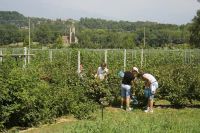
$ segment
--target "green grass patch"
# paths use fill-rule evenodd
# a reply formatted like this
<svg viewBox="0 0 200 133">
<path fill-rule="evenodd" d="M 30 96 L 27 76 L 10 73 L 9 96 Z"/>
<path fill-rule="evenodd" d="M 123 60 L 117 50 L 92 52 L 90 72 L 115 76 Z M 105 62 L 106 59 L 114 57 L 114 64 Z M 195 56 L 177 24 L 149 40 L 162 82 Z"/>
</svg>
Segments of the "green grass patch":
<svg viewBox="0 0 200 133">
<path fill-rule="evenodd" d="M 161 132 L 170 133 L 200 133 L 200 109 L 194 108 L 175 109 L 169 108 L 164 109 L 158 108 L 155 109 L 153 114 L 148 113 L 144 113 L 141 109 L 134 109 L 133 111 L 129 112 L 123 110 L 118 108 L 113 108 L 109 107 L 104 110 L 104 118 L 102 121 L 101 114 L 101 109 L 95 114 L 97 118 L 94 120 L 86 120 L 70 121 L 49 125 L 43 126 L 39 128 L 27 131 L 23 131 L 23 133 L 134 133 L 151 133 L 149 132 L 158 133 L 163 133 Z"/>
</svg>

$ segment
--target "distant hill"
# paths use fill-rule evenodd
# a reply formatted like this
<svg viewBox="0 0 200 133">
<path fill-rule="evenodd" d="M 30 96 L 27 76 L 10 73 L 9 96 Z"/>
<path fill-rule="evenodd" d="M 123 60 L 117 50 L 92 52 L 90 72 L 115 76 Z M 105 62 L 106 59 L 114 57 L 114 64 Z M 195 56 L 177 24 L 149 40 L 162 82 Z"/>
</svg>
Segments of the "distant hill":
<svg viewBox="0 0 200 133">
<path fill-rule="evenodd" d="M 9 24 L 16 25 L 18 27 L 24 26 L 28 24 L 27 19 L 28 21 L 27 17 L 26 17 L 23 15 L 15 11 L 0 11 L 0 24 Z"/>
<path fill-rule="evenodd" d="M 14 25 L 19 28 L 28 26 L 29 20 L 29 18 L 30 18 L 31 22 L 31 25 L 36 25 L 45 23 L 57 25 L 59 22 L 59 24 L 63 24 L 65 22 L 69 20 L 64 21 L 60 19 L 54 20 L 49 19 L 45 18 L 41 18 L 33 17 L 27 17 L 22 14 L 18 13 L 20 12 L 12 11 L 0 11 L 0 24 L 4 24 L 9 25 L 9 24 Z"/>
<path fill-rule="evenodd" d="M 96 18 L 81 18 L 80 21 L 76 21 L 71 19 L 66 20 L 56 19 L 58 20 L 53 20 L 45 18 L 30 17 L 31 21 L 31 23 L 35 25 L 43 23 L 59 24 L 58 23 L 62 24 L 66 22 L 69 22 L 66 24 L 70 24 L 71 20 L 72 21 L 77 23 L 77 28 L 84 29 L 84 28 L 93 29 L 107 29 L 119 31 L 135 31 L 144 27 L 158 28 L 159 29 L 171 28 L 173 29 L 178 27 L 178 25 L 170 24 L 162 24 L 155 22 L 146 21 L 146 22 L 139 21 L 135 22 L 123 21 L 117 21 L 107 20 Z M 28 26 L 28 20 L 29 18 L 18 12 L 14 11 L 0 11 L 0 24 L 12 24 L 18 26 L 16 27 L 21 27 Z"/>
<path fill-rule="evenodd" d="M 76 35 L 79 40 L 79 44 L 73 46 L 77 47 L 98 48 L 130 48 L 142 45 L 144 36 L 144 28 L 146 35 L 145 33 L 146 44 L 152 47 L 159 47 L 164 46 L 167 44 L 173 45 L 180 44 L 188 43 L 189 38 L 190 34 L 188 28 L 188 24 L 186 25 L 162 24 L 155 22 L 146 21 L 146 22 L 139 21 L 135 22 L 123 21 L 118 21 L 108 20 L 96 18 L 82 18 L 78 21 L 71 19 L 64 20 L 58 19 L 54 20 L 45 18 L 27 17 L 15 11 L 0 11 L 0 45 L 6 45 L 12 43 L 18 42 L 22 42 L 27 39 L 29 24 L 29 18 L 30 22 L 31 36 L 34 42 L 40 42 L 42 40 L 46 40 L 46 43 L 56 43 L 56 40 L 60 34 L 60 36 L 69 36 L 70 31 L 69 30 L 72 24 L 75 26 Z"/>
<path fill-rule="evenodd" d="M 26 18 L 27 17 L 23 17 L 25 16 L 15 11 L 0 11 L 0 20 L 25 20 Z"/>
<path fill-rule="evenodd" d="M 82 28 L 95 29 L 106 29 L 115 31 L 119 31 L 123 32 L 127 31 L 129 32 L 133 32 L 140 29 L 143 29 L 144 27 L 154 29 L 167 29 L 165 28 L 172 29 L 178 29 L 179 27 L 178 25 L 172 24 L 162 24 L 155 22 L 145 21 L 147 22 L 139 21 L 135 22 L 123 21 L 117 21 L 107 20 L 91 18 L 81 18 L 79 22 L 79 26 Z"/>
</svg>

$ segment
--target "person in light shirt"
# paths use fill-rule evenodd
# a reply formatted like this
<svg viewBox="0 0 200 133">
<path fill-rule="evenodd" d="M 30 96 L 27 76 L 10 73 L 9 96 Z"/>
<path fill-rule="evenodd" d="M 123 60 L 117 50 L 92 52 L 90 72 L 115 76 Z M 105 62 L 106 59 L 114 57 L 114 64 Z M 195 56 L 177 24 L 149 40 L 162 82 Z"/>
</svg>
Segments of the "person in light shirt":
<svg viewBox="0 0 200 133">
<path fill-rule="evenodd" d="M 99 66 L 96 74 L 95 77 L 101 80 L 102 80 L 106 79 L 109 71 L 107 67 L 107 64 L 106 63 L 102 63 L 100 67 Z"/>
<path fill-rule="evenodd" d="M 144 93 L 146 98 L 148 98 L 148 100 L 147 109 L 145 111 L 146 113 L 149 112 L 153 113 L 153 102 L 154 96 L 156 92 L 156 90 L 158 87 L 158 83 L 154 76 L 148 73 L 140 73 L 139 76 L 141 79 L 145 81 L 145 88 Z"/>
</svg>

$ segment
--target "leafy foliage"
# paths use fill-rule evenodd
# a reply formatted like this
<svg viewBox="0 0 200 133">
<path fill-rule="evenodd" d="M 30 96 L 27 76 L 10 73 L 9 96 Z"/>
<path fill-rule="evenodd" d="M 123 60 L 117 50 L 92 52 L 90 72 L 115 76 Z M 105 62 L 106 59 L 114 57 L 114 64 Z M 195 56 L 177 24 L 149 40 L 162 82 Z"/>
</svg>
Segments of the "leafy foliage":
<svg viewBox="0 0 200 133">
<path fill-rule="evenodd" d="M 0 127 L 23 126 L 30 126 L 48 122 L 59 116 L 71 114 L 80 119 L 91 118 L 90 114 L 98 108 L 101 102 L 101 99 L 105 99 L 111 105 L 119 106 L 121 80 L 118 76 L 119 70 L 123 70 L 124 66 L 123 62 L 124 50 L 107 50 L 107 59 L 109 71 L 108 79 L 104 81 L 99 81 L 94 78 L 96 70 L 105 57 L 105 50 L 99 50 L 81 49 L 81 62 L 83 65 L 83 77 L 78 77 L 77 70 L 78 49 L 62 49 L 60 50 L 52 50 L 52 61 L 48 59 L 49 57 L 49 50 L 39 50 L 41 51 L 32 50 L 31 53 L 35 54 L 34 58 L 31 58 L 31 63 L 25 68 L 23 67 L 23 59 L 16 61 L 11 57 L 7 56 L 0 65 L 0 83 L 1 87 L 0 92 Z M 187 51 L 172 51 L 149 49 L 144 51 L 144 60 L 143 67 L 139 69 L 154 75 L 158 81 L 159 87 L 156 94 L 156 98 L 169 100 L 172 104 L 177 106 L 188 105 L 192 105 L 194 100 L 200 100 L 200 86 L 199 51 L 190 50 L 190 56 L 187 60 Z M 126 70 L 131 70 L 132 66 L 140 66 L 141 56 L 141 50 L 127 50 L 126 66 Z M 140 104 L 144 104 L 143 81 L 138 81 L 138 85 L 132 88 L 138 99 Z M 14 49 L 8 49 L 8 53 Z"/>
<path fill-rule="evenodd" d="M 198 9 L 197 14 L 193 19 L 189 30 L 190 30 L 191 35 L 190 36 L 190 43 L 199 48 L 200 48 L 200 25 L 199 27 L 200 23 L 200 9 L 199 11 Z"/>
<path fill-rule="evenodd" d="M 161 24 L 153 22 L 145 22 L 111 21 L 101 19 L 87 18 L 81 18 L 80 21 L 70 20 L 65 21 L 58 19 L 54 21 L 49 19 L 39 18 L 30 18 L 31 22 L 30 24 L 32 41 L 41 43 L 42 45 L 49 44 L 57 44 L 57 38 L 60 36 L 69 36 L 69 28 L 72 24 L 72 22 L 76 22 L 74 24 L 76 28 L 76 34 L 80 43 L 71 45 L 71 47 L 82 48 L 129 48 L 142 47 L 143 43 L 144 35 L 144 28 L 145 26 L 146 40 L 146 46 L 155 47 L 163 47 L 169 44 L 175 46 L 181 44 L 188 43 L 189 38 L 190 34 L 188 30 L 188 24 L 179 26 L 170 24 Z M 17 12 L 0 12 L 0 17 L 2 18 L 0 21 L 0 32 L 1 30 L 0 43 L 2 45 L 7 45 L 13 43 L 24 42 L 28 33 L 29 26 L 28 22 L 29 18 L 22 15 Z M 192 29 L 196 29 L 195 27 Z"/>
</svg>

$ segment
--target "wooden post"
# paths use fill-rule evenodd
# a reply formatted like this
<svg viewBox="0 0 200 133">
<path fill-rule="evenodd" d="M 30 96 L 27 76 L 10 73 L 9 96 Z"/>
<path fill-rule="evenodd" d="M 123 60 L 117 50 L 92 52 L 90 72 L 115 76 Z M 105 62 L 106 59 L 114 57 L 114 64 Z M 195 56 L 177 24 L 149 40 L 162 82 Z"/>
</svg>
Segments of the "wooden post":
<svg viewBox="0 0 200 133">
<path fill-rule="evenodd" d="M 24 63 L 23 67 L 25 68 L 27 63 L 27 49 L 28 48 L 24 47 Z"/>
<path fill-rule="evenodd" d="M 30 49 L 28 49 L 28 65 L 30 62 Z"/>
<path fill-rule="evenodd" d="M 145 32 L 145 26 L 144 29 L 144 49 L 145 47 L 146 43 L 145 45 L 146 41 Z"/>
<path fill-rule="evenodd" d="M 143 66 L 144 56 L 144 50 L 142 48 L 141 62 L 141 68 Z M 146 44 L 146 40 L 145 27 L 144 28 L 144 48 L 145 50 Z"/>
<path fill-rule="evenodd" d="M 144 54 L 144 65 L 146 68 L 146 54 Z"/>
<path fill-rule="evenodd" d="M 190 56 L 189 60 L 190 65 L 192 63 L 191 58 L 191 48 L 189 51 L 190 53 L 190 54 L 189 58 Z"/>
<path fill-rule="evenodd" d="M 2 48 L 0 51 L 0 55 L 4 55 L 2 53 Z M 2 58 L 4 57 L 0 57 L 0 61 L 2 64 Z"/>
<path fill-rule="evenodd" d="M 30 37 L 30 31 L 31 33 L 30 29 L 31 31 L 30 26 L 30 17 L 29 19 L 29 50 L 30 48 L 30 42 L 31 44 Z"/>
<path fill-rule="evenodd" d="M 70 66 L 71 68 L 71 55 L 72 53 L 70 49 L 69 56 L 69 68 L 68 66 L 69 70 L 71 70 Z"/>
<path fill-rule="evenodd" d="M 71 45 L 72 39 L 72 30 L 70 26 L 70 38 L 69 42 Z"/>
<path fill-rule="evenodd" d="M 184 50 L 184 63 L 182 64 L 186 64 L 187 62 L 186 54 L 186 50 Z"/>
<path fill-rule="evenodd" d="M 77 69 L 78 75 L 81 71 L 80 70 L 80 64 L 81 66 L 80 61 L 80 51 L 78 51 L 78 71 Z"/>
<path fill-rule="evenodd" d="M 133 56 L 133 49 L 132 51 L 132 62 L 134 65 L 134 62 L 133 59 L 134 61 Z"/>
<path fill-rule="evenodd" d="M 105 50 L 105 56 L 104 61 L 107 65 L 107 50 Z"/>
<path fill-rule="evenodd" d="M 137 57 L 136 56 L 137 56 L 136 53 L 138 51 L 134 50 L 135 55 L 135 61 Z"/>
<path fill-rule="evenodd" d="M 124 72 L 126 69 L 126 48 L 124 51 Z"/>
<path fill-rule="evenodd" d="M 143 65 L 143 48 L 141 51 L 141 69 Z"/>
<path fill-rule="evenodd" d="M 52 50 L 49 50 L 49 57 L 51 63 L 52 61 Z"/>
</svg>

